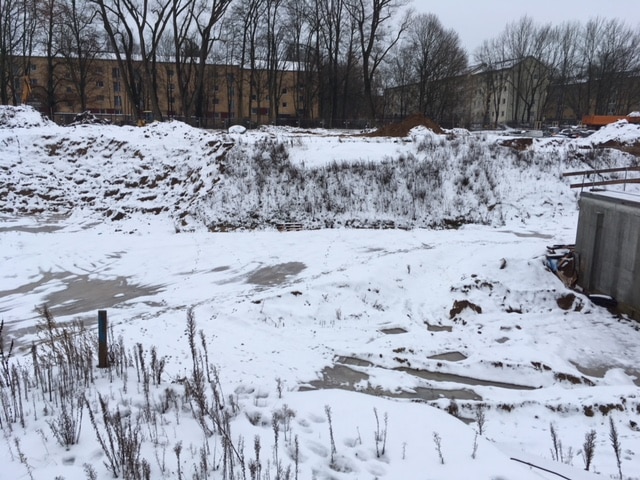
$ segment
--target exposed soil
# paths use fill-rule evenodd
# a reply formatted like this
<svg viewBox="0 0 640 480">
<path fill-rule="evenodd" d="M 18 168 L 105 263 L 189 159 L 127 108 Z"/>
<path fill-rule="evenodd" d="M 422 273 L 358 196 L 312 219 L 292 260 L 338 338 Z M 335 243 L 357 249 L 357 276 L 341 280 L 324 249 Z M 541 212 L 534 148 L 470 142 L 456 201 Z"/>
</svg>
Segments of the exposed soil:
<svg viewBox="0 0 640 480">
<path fill-rule="evenodd" d="M 482 313 L 481 307 L 473 303 L 466 300 L 462 300 L 460 301 L 456 300 L 453 305 L 449 313 L 451 319 L 452 319 L 461 313 L 464 309 L 468 308 L 479 314 Z"/>
<path fill-rule="evenodd" d="M 633 144 L 625 144 L 614 140 L 610 140 L 597 146 L 600 148 L 610 148 L 622 151 L 633 155 L 640 158 L 640 141 Z"/>
<path fill-rule="evenodd" d="M 412 128 L 419 126 L 423 126 L 437 134 L 443 134 L 444 132 L 438 124 L 421 114 L 415 114 L 410 116 L 398 123 L 393 123 L 386 125 L 366 135 L 372 137 L 406 137 Z"/>
<path fill-rule="evenodd" d="M 514 139 L 509 139 L 501 141 L 500 145 L 512 148 L 519 151 L 524 151 L 533 144 L 533 138 L 512 138 Z"/>
</svg>

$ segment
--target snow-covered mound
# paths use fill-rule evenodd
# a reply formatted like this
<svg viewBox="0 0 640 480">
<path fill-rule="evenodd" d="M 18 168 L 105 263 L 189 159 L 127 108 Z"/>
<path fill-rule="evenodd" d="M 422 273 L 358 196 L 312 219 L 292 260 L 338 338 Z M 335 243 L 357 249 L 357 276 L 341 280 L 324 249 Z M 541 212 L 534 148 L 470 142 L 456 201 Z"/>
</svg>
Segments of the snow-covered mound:
<svg viewBox="0 0 640 480">
<path fill-rule="evenodd" d="M 0 106 L 0 128 L 26 128 L 33 127 L 54 126 L 53 122 L 44 117 L 30 106 L 19 106 L 15 107 L 11 106 Z"/>
<path fill-rule="evenodd" d="M 534 216 L 552 219 L 576 208 L 576 195 L 559 173 L 563 171 L 628 166 L 637 162 L 633 156 L 613 150 L 600 150 L 597 156 L 585 154 L 593 139 L 559 141 L 555 139 L 514 139 L 457 131 L 443 135 L 421 125 L 414 125 L 407 136 L 389 137 L 272 127 L 249 131 L 241 136 L 195 129 L 181 122 L 155 122 L 143 127 L 82 124 L 63 128 L 42 119 L 38 113 L 27 107 L 3 107 L 5 123 L 29 128 L 0 128 L 1 159 L 0 209 L 11 214 L 88 212 L 95 220 L 121 220 L 137 213 L 169 216 L 179 230 L 202 228 L 215 230 L 270 228 L 282 223 L 294 222 L 310 229 L 342 226 L 386 228 L 451 227 L 472 223 L 499 226 Z M 622 122 L 597 132 L 598 145 L 615 137 L 618 142 L 636 142 L 639 126 Z"/>
<path fill-rule="evenodd" d="M 590 136 L 577 143 L 595 146 L 603 146 L 615 144 L 621 145 L 633 145 L 640 144 L 640 124 L 633 124 L 624 119 L 605 126 Z"/>
<path fill-rule="evenodd" d="M 247 128 L 241 125 L 234 125 L 230 127 L 229 126 L 228 132 L 231 134 L 242 134 L 246 133 L 247 129 Z"/>
<path fill-rule="evenodd" d="M 185 221 L 199 197 L 218 180 L 218 164 L 232 145 L 225 136 L 192 128 L 180 122 L 153 123 L 145 127 L 121 127 L 104 125 L 84 124 L 63 128 L 44 122 L 23 130 L 0 130 L 0 139 L 4 153 L 0 159 L 3 181 L 0 185 L 0 201 L 3 211 L 14 214 L 43 212 L 65 214 L 82 208 L 117 221 L 135 212 L 151 214 L 167 213 L 177 221 Z M 31 112 L 20 109 L 5 109 L 8 118 L 34 118 Z"/>
</svg>

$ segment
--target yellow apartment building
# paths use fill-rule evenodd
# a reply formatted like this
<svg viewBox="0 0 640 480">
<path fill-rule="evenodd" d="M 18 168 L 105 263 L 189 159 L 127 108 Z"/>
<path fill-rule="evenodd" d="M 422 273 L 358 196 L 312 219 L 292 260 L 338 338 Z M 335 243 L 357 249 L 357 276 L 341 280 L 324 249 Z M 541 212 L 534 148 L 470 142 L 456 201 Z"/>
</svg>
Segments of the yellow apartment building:
<svg viewBox="0 0 640 480">
<path fill-rule="evenodd" d="M 275 79 L 264 70 L 243 69 L 235 65 L 207 65 L 205 71 L 204 117 L 198 118 L 185 116 L 174 64 L 169 62 L 158 62 L 156 73 L 158 103 L 163 119 L 177 118 L 198 126 L 223 127 L 235 122 L 272 123 L 292 121 L 299 117 L 314 118 L 317 113 L 317 106 L 303 93 L 307 90 L 301 82 L 299 72 L 292 69 L 284 69 L 275 73 Z M 108 119 L 115 123 L 128 123 L 135 117 L 136 109 L 128 95 L 123 79 L 123 74 L 115 59 L 94 59 L 87 81 L 85 110 Z M 56 102 L 53 111 L 54 120 L 64 123 L 83 111 L 78 87 L 66 65 L 61 63 L 56 66 L 54 88 Z M 48 86 L 47 58 L 35 56 L 31 58 L 27 81 L 31 88 L 26 102 L 45 114 L 50 115 Z M 141 110 L 148 120 L 151 116 L 151 94 L 141 83 L 143 102 Z M 17 90 L 16 98 L 21 98 L 26 87 Z M 187 98 L 194 93 L 188 90 Z M 24 84 L 17 79 L 16 85 Z"/>
</svg>

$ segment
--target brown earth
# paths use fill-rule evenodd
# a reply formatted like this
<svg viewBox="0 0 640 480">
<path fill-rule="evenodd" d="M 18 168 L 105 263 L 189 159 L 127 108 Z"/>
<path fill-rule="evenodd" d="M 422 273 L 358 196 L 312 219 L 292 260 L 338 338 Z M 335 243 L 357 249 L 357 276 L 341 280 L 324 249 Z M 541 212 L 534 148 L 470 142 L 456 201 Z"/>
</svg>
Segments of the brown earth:
<svg viewBox="0 0 640 480">
<path fill-rule="evenodd" d="M 504 140 L 500 142 L 500 145 L 510 147 L 516 150 L 521 151 L 525 150 L 534 143 L 532 138 L 514 138 L 512 139 Z"/>
<path fill-rule="evenodd" d="M 615 149 L 631 154 L 635 156 L 640 157 L 640 141 L 632 144 L 625 144 L 614 140 L 610 140 L 606 142 L 598 145 L 597 147 L 602 148 L 610 148 Z"/>
<path fill-rule="evenodd" d="M 421 114 L 414 114 L 397 123 L 388 124 L 366 135 L 373 137 L 406 137 L 411 129 L 417 126 L 423 126 L 437 134 L 443 134 L 444 132 L 438 124 Z"/>
</svg>

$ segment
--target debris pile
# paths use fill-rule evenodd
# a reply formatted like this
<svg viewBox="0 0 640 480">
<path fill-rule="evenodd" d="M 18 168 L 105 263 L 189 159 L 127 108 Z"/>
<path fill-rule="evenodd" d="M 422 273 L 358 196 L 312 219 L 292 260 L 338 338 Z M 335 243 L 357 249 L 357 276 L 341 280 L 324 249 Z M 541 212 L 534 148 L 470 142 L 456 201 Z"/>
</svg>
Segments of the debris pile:
<svg viewBox="0 0 640 480">
<path fill-rule="evenodd" d="M 73 120 L 68 126 L 87 125 L 106 125 L 111 123 L 107 120 L 103 119 L 97 117 L 89 111 L 85 111 L 76 115 Z"/>
<path fill-rule="evenodd" d="M 384 126 L 366 135 L 368 136 L 375 137 L 406 137 L 412 129 L 418 126 L 423 126 L 437 134 L 441 134 L 445 133 L 441 127 L 437 123 L 421 114 L 414 114 L 397 123 L 392 123 Z"/>
</svg>

